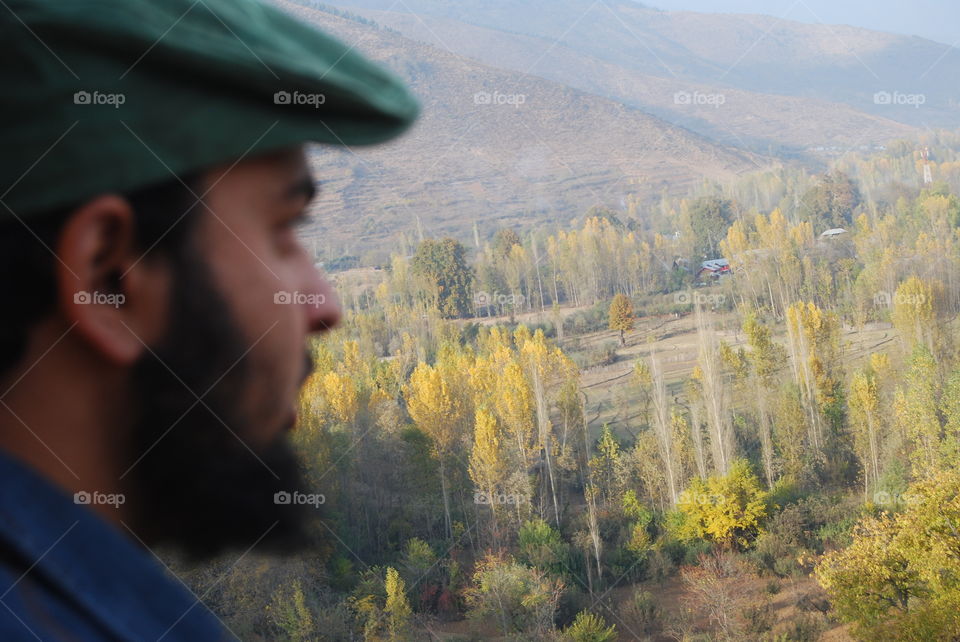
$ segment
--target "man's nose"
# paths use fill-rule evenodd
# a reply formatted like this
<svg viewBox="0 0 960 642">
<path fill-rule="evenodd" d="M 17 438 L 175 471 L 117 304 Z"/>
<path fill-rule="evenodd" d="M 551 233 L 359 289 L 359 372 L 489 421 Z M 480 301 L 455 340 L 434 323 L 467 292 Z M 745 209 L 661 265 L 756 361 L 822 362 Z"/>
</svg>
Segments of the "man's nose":
<svg viewBox="0 0 960 642">
<path fill-rule="evenodd" d="M 305 290 L 310 296 L 306 297 L 306 309 L 308 316 L 308 332 L 313 333 L 322 333 L 335 327 L 339 324 L 341 317 L 341 310 L 338 298 L 331 282 L 315 266 L 310 265 Z"/>
</svg>

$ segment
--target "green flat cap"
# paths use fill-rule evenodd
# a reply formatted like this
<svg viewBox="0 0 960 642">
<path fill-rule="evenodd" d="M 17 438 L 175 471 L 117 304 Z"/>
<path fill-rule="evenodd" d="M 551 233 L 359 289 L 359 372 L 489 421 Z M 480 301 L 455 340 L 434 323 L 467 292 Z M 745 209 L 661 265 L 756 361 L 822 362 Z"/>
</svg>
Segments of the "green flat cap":
<svg viewBox="0 0 960 642">
<path fill-rule="evenodd" d="M 4 92 L 0 139 L 0 216 L 10 219 L 77 203 L 102 193 L 126 191 L 268 150 L 308 142 L 348 145 L 374 144 L 397 136 L 415 120 L 420 107 L 402 83 L 386 70 L 362 57 L 351 47 L 300 22 L 277 9 L 253 0 L 7 0 L 0 12 L 0 30 L 6 43 L 0 66 Z"/>
</svg>

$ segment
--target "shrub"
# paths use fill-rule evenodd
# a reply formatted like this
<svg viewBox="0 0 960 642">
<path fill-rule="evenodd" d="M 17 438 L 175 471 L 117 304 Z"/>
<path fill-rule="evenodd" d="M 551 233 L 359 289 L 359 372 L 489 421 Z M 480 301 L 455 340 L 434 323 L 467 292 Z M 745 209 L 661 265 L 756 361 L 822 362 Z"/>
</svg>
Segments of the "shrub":
<svg viewBox="0 0 960 642">
<path fill-rule="evenodd" d="M 742 616 L 744 621 L 744 630 L 746 633 L 759 636 L 770 631 L 776 622 L 776 616 L 769 602 L 764 600 L 761 604 L 749 605 L 744 608 L 742 612 Z"/>
<path fill-rule="evenodd" d="M 491 620 L 497 622 L 505 636 L 520 633 L 530 635 L 544 635 L 554 630 L 553 623 L 563 586 L 561 582 L 547 579 L 546 573 L 511 560 L 491 555 L 480 561 L 475 570 L 472 587 L 466 591 L 470 618 L 477 620 Z"/>
<path fill-rule="evenodd" d="M 650 592 L 642 589 L 636 589 L 631 598 L 621 606 L 621 613 L 631 632 L 649 634 L 656 629 L 661 612 Z"/>
<path fill-rule="evenodd" d="M 566 573 L 568 548 L 561 538 L 560 533 L 540 518 L 525 522 L 520 529 L 518 546 L 520 561 L 544 571 L 547 571 L 555 575 L 562 576 Z"/>
<path fill-rule="evenodd" d="M 564 632 L 563 637 L 571 642 L 610 642 L 617 638 L 615 625 L 607 626 L 603 618 L 587 611 L 580 611 L 575 620 Z"/>
<path fill-rule="evenodd" d="M 820 639 L 821 634 L 826 630 L 827 624 L 824 617 L 820 614 L 804 613 L 793 620 L 790 624 L 786 632 L 786 638 L 792 642 L 815 642 Z"/>
</svg>

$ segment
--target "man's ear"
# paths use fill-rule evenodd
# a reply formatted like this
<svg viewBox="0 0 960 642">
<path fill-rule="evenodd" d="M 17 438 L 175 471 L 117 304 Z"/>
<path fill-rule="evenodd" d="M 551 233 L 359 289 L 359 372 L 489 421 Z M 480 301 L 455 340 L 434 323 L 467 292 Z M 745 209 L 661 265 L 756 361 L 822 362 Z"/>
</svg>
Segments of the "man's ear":
<svg viewBox="0 0 960 642">
<path fill-rule="evenodd" d="M 128 201 L 117 195 L 102 195 L 88 202 L 75 211 L 65 223 L 55 250 L 57 255 L 56 272 L 59 308 L 67 320 L 92 349 L 104 359 L 120 366 L 131 365 L 162 330 L 160 325 L 166 317 L 165 305 L 167 285 L 155 262 L 145 259 L 137 244 L 134 214 Z"/>
</svg>

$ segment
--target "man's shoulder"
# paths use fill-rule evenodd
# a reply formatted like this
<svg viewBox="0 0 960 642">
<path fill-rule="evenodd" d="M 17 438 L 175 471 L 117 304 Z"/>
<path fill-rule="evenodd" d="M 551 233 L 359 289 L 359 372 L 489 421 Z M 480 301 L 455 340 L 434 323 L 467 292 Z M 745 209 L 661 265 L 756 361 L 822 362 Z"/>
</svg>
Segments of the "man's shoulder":
<svg viewBox="0 0 960 642">
<path fill-rule="evenodd" d="M 0 640 L 121 640 L 162 639 L 169 641 L 232 639 L 199 599 L 168 573 L 157 557 L 137 541 L 136 535 L 124 533 L 19 462 L 0 452 Z"/>
</svg>

